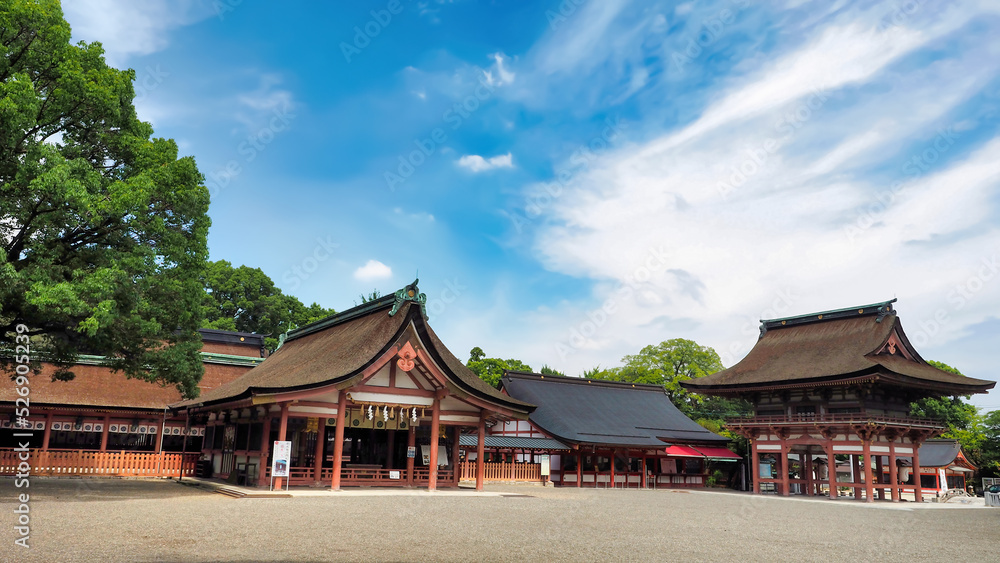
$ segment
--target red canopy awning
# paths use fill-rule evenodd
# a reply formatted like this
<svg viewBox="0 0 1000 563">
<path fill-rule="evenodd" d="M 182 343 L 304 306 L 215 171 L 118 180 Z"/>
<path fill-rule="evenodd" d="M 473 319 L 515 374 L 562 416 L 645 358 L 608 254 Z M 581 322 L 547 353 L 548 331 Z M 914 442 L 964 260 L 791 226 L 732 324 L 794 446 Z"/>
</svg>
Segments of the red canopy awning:
<svg viewBox="0 0 1000 563">
<path fill-rule="evenodd" d="M 693 448 L 685 446 L 674 445 L 665 447 L 665 451 L 668 456 L 681 457 L 694 457 L 699 458 L 704 457 L 702 454 Z"/>
<path fill-rule="evenodd" d="M 730 450 L 726 448 L 712 447 L 699 447 L 696 448 L 704 457 L 715 460 L 730 460 L 734 461 L 742 459 L 741 457 Z"/>
</svg>

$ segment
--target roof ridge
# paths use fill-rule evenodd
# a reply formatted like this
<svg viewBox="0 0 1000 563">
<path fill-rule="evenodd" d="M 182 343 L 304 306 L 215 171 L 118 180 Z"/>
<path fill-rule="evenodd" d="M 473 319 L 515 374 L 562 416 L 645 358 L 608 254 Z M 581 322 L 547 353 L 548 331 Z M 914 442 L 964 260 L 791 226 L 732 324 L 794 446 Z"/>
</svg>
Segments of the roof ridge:
<svg viewBox="0 0 1000 563">
<path fill-rule="evenodd" d="M 308 324 L 288 332 L 283 342 L 285 342 L 323 330 L 376 312 L 382 309 L 391 307 L 390 316 L 394 315 L 407 301 L 412 301 L 418 304 L 423 308 L 427 297 L 419 291 L 418 285 L 419 279 L 415 279 L 413 282 L 396 291 L 366 302 L 346 310 Z"/>
<path fill-rule="evenodd" d="M 663 386 L 655 384 L 643 383 L 637 383 L 622 381 L 604 380 L 562 375 L 543 374 L 518 370 L 505 370 L 504 376 L 521 376 L 522 379 L 549 379 L 556 380 L 563 383 L 576 384 L 596 384 L 600 386 L 630 388 L 645 390 L 665 392 Z"/>
<path fill-rule="evenodd" d="M 895 313 L 892 304 L 898 300 L 894 298 L 891 300 L 870 304 L 831 310 L 773 319 L 761 319 L 761 336 L 771 329 L 827 321 L 864 316 L 877 315 L 876 322 L 880 323 L 884 317 Z"/>
</svg>

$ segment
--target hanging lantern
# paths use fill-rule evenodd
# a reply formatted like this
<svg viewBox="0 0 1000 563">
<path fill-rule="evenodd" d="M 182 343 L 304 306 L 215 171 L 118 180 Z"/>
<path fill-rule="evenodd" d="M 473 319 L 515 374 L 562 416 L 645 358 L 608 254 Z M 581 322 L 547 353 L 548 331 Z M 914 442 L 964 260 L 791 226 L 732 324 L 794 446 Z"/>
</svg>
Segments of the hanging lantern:
<svg viewBox="0 0 1000 563">
<path fill-rule="evenodd" d="M 372 405 L 369 405 L 368 408 L 367 416 L 368 420 L 372 420 L 373 418 L 373 409 Z"/>
<path fill-rule="evenodd" d="M 411 421 L 415 423 L 416 421 L 417 423 L 417 412 L 415 406 L 412 410 L 412 414 Z"/>
</svg>

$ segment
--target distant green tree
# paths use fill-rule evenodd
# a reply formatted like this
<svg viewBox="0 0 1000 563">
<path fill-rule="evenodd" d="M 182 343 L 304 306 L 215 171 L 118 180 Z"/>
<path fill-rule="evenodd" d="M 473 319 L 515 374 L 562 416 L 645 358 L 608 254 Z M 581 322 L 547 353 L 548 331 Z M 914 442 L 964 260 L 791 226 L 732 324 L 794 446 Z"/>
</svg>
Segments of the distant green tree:
<svg viewBox="0 0 1000 563">
<path fill-rule="evenodd" d="M 703 426 L 728 437 L 736 443 L 745 445 L 745 441 L 740 437 L 723 430 L 725 418 L 745 415 L 751 413 L 751 405 L 743 400 L 706 396 L 690 393 L 680 386 L 681 382 L 715 373 L 723 368 L 720 358 L 714 350 L 687 339 L 674 339 L 644 347 L 638 354 L 625 356 L 621 367 L 600 370 L 599 366 L 585 372 L 585 377 L 625 382 L 660 385 L 680 411 Z"/>
<path fill-rule="evenodd" d="M 355 306 L 379 299 L 382 296 L 378 289 L 373 289 L 371 293 L 367 294 L 363 294 L 359 295 L 360 303 L 355 300 Z"/>
<path fill-rule="evenodd" d="M 988 413 L 982 417 L 981 426 L 983 438 L 978 463 L 981 477 L 1000 477 L 1000 410 L 996 410 Z"/>
<path fill-rule="evenodd" d="M 135 72 L 108 67 L 101 43 L 71 43 L 71 31 L 57 0 L 8 0 L 0 3 L 0 338 L 24 324 L 30 336 L 34 361 L 44 358 L 56 366 L 55 379 L 72 379 L 72 367 L 81 353 L 106 356 L 106 365 L 125 376 L 177 387 L 186 398 L 196 396 L 203 371 L 200 354 L 198 303 L 201 297 L 199 278 L 207 259 L 209 192 L 193 158 L 179 156 L 175 141 L 154 136 L 153 126 L 138 119 L 133 102 Z M 11 367 L 7 359 L 0 357 L 0 370 Z"/>
<path fill-rule="evenodd" d="M 334 313 L 333 309 L 326 309 L 315 303 L 307 307 L 294 296 L 285 295 L 261 269 L 245 266 L 233 267 L 228 261 L 220 260 L 209 264 L 202 279 L 205 289 L 202 307 L 203 327 L 224 330 L 232 330 L 265 335 L 265 344 L 271 351 L 277 347 L 279 335 L 286 331 L 318 320 Z"/>
<path fill-rule="evenodd" d="M 540 374 L 547 375 L 566 376 L 563 372 L 558 371 L 546 365 L 543 365 L 539 372 Z"/>
<path fill-rule="evenodd" d="M 483 350 L 479 347 L 474 347 L 470 352 L 470 358 L 465 365 L 481 379 L 494 387 L 499 387 L 502 376 L 505 370 L 531 372 L 532 370 L 530 366 L 516 359 L 487 358 Z"/>
</svg>

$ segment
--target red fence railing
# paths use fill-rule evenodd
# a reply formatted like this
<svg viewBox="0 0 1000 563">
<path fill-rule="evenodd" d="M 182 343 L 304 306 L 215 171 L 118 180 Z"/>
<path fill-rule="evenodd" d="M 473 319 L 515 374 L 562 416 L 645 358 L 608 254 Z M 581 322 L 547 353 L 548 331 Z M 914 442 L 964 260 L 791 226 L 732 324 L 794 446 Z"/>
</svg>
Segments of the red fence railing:
<svg viewBox="0 0 1000 563">
<path fill-rule="evenodd" d="M 0 475 L 14 475 L 18 473 L 24 473 L 22 463 L 27 463 L 31 476 L 88 476 L 187 477 L 194 476 L 199 454 L 161 453 L 118 451 L 67 450 L 48 450 L 30 449 L 24 461 L 25 452 L 8 449 L 0 449 Z"/>
</svg>

